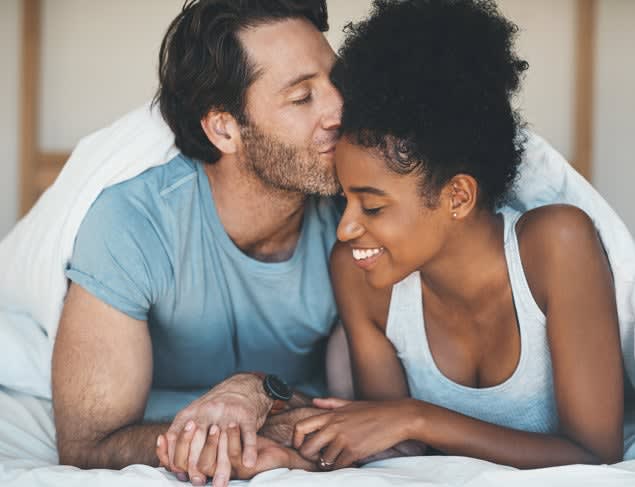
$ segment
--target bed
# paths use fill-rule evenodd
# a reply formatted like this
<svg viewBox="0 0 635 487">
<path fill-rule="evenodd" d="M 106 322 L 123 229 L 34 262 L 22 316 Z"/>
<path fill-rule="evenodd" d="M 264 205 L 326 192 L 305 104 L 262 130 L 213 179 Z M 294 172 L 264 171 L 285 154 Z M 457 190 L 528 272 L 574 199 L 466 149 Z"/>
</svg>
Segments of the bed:
<svg viewBox="0 0 635 487">
<path fill-rule="evenodd" d="M 260 474 L 248 482 L 232 480 L 231 485 L 275 486 L 280 487 L 291 486 L 316 487 L 325 485 L 350 487 L 395 485 L 404 486 L 468 486 L 472 487 L 573 485 L 578 486 L 635 486 L 635 459 L 610 466 L 587 466 L 579 465 L 523 471 L 474 459 L 459 457 L 430 456 L 392 459 L 372 463 L 360 469 L 346 469 L 334 472 L 313 473 L 296 470 L 278 469 Z M 55 446 L 55 434 L 50 401 L 0 387 L 0 485 L 7 487 L 40 486 L 71 487 L 77 486 L 108 487 L 186 486 L 165 470 L 142 465 L 133 465 L 122 470 L 81 470 L 73 467 L 57 465 L 57 454 Z"/>
</svg>

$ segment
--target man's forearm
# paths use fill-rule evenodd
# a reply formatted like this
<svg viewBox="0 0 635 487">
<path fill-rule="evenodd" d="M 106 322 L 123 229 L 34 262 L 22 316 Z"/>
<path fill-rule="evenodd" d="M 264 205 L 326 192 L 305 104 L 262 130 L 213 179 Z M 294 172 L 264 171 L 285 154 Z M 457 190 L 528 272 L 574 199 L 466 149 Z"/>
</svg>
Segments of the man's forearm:
<svg viewBox="0 0 635 487">
<path fill-rule="evenodd" d="M 87 469 L 92 468 L 99 468 L 120 469 L 133 464 L 143 464 L 156 467 L 160 464 L 156 454 L 156 442 L 158 435 L 167 432 L 169 424 L 141 424 L 124 427 L 95 442 L 88 442 L 81 440 L 66 440 L 58 441 L 58 446 L 60 458 L 60 464 L 67 464 Z"/>
</svg>

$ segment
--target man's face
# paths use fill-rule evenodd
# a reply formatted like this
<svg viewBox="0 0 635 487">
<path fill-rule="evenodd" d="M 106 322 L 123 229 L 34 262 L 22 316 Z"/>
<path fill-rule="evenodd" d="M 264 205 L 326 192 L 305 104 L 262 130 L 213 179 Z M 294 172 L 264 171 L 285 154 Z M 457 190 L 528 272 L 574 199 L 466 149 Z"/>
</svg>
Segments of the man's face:
<svg viewBox="0 0 635 487">
<path fill-rule="evenodd" d="M 335 175 L 334 154 L 341 114 L 342 101 L 339 93 L 331 82 L 329 76 L 335 56 L 324 36 L 307 20 L 291 19 L 245 30 L 239 36 L 247 54 L 260 76 L 247 90 L 246 101 L 248 124 L 242 127 L 242 157 L 246 165 L 271 187 L 308 194 L 332 195 L 338 191 L 339 186 Z"/>
</svg>

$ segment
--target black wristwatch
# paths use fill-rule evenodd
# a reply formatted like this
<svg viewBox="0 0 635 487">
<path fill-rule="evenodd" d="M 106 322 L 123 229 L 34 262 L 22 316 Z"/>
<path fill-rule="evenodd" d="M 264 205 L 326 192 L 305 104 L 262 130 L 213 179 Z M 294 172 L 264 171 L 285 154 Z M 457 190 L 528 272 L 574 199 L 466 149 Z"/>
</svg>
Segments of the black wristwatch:
<svg viewBox="0 0 635 487">
<path fill-rule="evenodd" d="M 268 397 L 274 400 L 270 413 L 271 414 L 276 414 L 285 409 L 288 401 L 292 398 L 293 394 L 292 390 L 286 382 L 278 376 L 271 374 L 264 376 L 262 384 L 263 384 L 263 388 Z"/>
</svg>

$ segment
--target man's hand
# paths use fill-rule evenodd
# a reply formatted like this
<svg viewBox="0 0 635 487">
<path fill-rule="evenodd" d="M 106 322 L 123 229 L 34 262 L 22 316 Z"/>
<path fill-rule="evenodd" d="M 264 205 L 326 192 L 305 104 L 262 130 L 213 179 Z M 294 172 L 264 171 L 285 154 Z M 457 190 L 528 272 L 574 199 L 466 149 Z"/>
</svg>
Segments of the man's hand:
<svg viewBox="0 0 635 487">
<path fill-rule="evenodd" d="M 259 473 L 277 468 L 297 468 L 312 471 L 316 470 L 315 465 L 304 459 L 295 450 L 280 445 L 274 441 L 261 436 L 257 436 L 257 464 L 252 467 L 245 467 L 242 461 L 242 444 L 239 430 L 235 425 L 222 432 L 216 425 L 211 428 L 199 460 L 198 469 L 207 477 L 213 478 L 214 485 L 227 483 L 229 479 L 250 479 Z M 163 467 L 169 462 L 166 442 L 160 435 L 156 452 Z M 225 471 L 230 471 L 230 476 L 225 477 Z M 186 480 L 185 473 L 179 479 Z M 192 484 L 196 483 L 192 478 Z"/>
<path fill-rule="evenodd" d="M 193 402 L 179 413 L 166 433 L 168 456 L 167 468 L 176 473 L 188 473 L 194 484 L 203 485 L 206 474 L 199 469 L 199 459 L 208 442 L 207 439 L 214 426 L 218 427 L 215 432 L 226 431 L 232 423 L 242 437 L 242 463 L 247 468 L 255 468 L 257 461 L 257 432 L 264 423 L 273 402 L 264 392 L 261 379 L 254 374 L 245 373 L 235 375 L 217 385 L 206 394 Z M 231 474 L 227 463 L 220 460 L 228 455 L 226 444 L 218 444 L 215 450 L 218 458 L 217 474 L 214 483 L 215 487 L 225 486 Z"/>
</svg>

